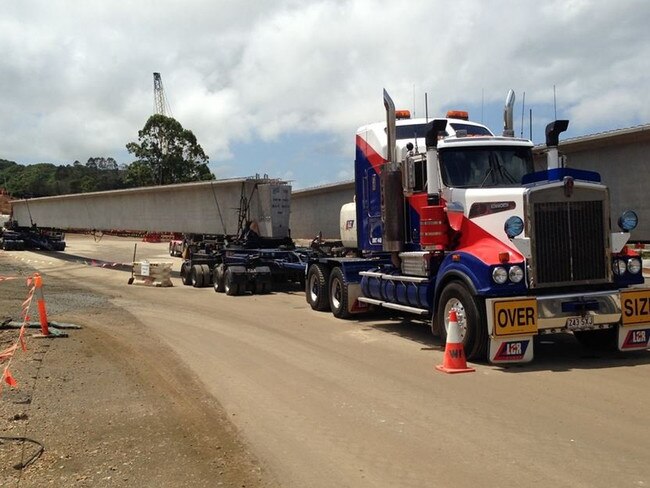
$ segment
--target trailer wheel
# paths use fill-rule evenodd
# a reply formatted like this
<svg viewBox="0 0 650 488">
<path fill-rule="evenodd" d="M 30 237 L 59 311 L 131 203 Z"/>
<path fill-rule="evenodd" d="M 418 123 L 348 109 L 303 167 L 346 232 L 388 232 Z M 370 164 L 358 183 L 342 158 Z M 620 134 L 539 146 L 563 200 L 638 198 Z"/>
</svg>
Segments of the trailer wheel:
<svg viewBox="0 0 650 488">
<path fill-rule="evenodd" d="M 267 294 L 271 292 L 271 284 L 265 281 L 261 281 L 263 282 L 257 282 L 253 283 L 253 293 L 260 294 Z"/>
<path fill-rule="evenodd" d="M 204 277 L 203 270 L 201 265 L 193 265 L 191 269 L 191 277 L 192 287 L 199 288 L 204 286 Z"/>
<path fill-rule="evenodd" d="M 438 327 L 441 340 L 446 343 L 449 311 L 455 309 L 460 329 L 463 347 L 467 358 L 477 360 L 485 359 L 487 353 L 488 337 L 484 314 L 481 314 L 483 300 L 472 295 L 465 285 L 459 282 L 451 282 L 445 286 L 440 296 L 434 320 L 442 326 Z"/>
<path fill-rule="evenodd" d="M 208 264 L 203 264 L 201 265 L 200 265 L 202 269 L 203 279 L 203 285 L 205 286 L 209 286 L 213 284 L 212 277 L 212 273 Z"/>
<path fill-rule="evenodd" d="M 327 268 L 321 264 L 315 264 L 309 267 L 306 284 L 306 298 L 312 309 L 318 311 L 327 311 L 329 308 L 329 300 L 327 291 L 328 277 Z"/>
<path fill-rule="evenodd" d="M 343 319 L 349 319 L 351 315 L 348 310 L 348 284 L 340 267 L 336 267 L 331 272 L 329 280 L 329 303 L 331 311 L 335 317 Z"/>
<path fill-rule="evenodd" d="M 183 285 L 188 286 L 192 285 L 191 276 L 191 268 L 189 264 L 190 263 L 184 262 L 181 266 L 180 276 L 182 281 Z"/>
<path fill-rule="evenodd" d="M 584 331 L 574 331 L 573 334 L 579 343 L 585 348 L 603 351 L 608 351 L 615 350 L 617 346 L 617 331 L 616 327 L 611 327 L 613 328 L 607 329 Z"/>
<path fill-rule="evenodd" d="M 225 291 L 224 270 L 223 264 L 215 266 L 213 273 L 213 285 L 215 292 L 222 293 Z"/>
<path fill-rule="evenodd" d="M 239 284 L 234 282 L 233 274 L 230 268 L 225 271 L 224 282 L 224 290 L 227 295 L 231 296 L 240 295 L 240 288 Z"/>
</svg>

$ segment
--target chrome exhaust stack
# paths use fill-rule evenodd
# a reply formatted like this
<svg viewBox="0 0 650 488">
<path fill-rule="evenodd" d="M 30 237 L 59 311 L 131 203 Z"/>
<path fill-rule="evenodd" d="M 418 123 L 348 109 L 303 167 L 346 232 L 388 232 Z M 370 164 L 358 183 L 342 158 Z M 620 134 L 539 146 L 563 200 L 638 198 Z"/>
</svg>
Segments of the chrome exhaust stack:
<svg viewBox="0 0 650 488">
<path fill-rule="evenodd" d="M 403 249 L 404 237 L 404 220 L 405 206 L 403 191 L 402 174 L 399 163 L 396 159 L 396 118 L 395 105 L 385 89 L 383 94 L 387 123 L 387 133 L 386 164 L 382 167 L 380 176 L 381 188 L 382 243 L 382 250 L 397 253 Z M 394 253 L 394 263 L 398 263 L 399 259 Z"/>
<path fill-rule="evenodd" d="M 386 158 L 389 166 L 393 169 L 397 166 L 396 157 L 396 112 L 394 102 L 388 93 L 384 88 L 383 93 L 384 104 L 386 111 L 387 133 L 387 151 Z"/>
<path fill-rule="evenodd" d="M 504 108 L 504 122 L 503 137 L 514 137 L 513 111 L 515 100 L 515 94 L 514 90 L 510 89 L 507 95 Z"/>
</svg>

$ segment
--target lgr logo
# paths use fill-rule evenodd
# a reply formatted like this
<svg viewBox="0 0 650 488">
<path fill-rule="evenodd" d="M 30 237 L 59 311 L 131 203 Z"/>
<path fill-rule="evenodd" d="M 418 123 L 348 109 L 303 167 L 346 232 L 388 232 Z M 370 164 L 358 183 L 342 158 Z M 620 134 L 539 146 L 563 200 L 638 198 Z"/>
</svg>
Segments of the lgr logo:
<svg viewBox="0 0 650 488">
<path fill-rule="evenodd" d="M 634 330 L 628 331 L 627 335 L 622 345 L 622 349 L 645 349 L 648 344 L 648 340 L 650 337 L 650 329 L 642 329 L 640 330 Z"/>
<path fill-rule="evenodd" d="M 496 355 L 495 356 L 494 361 L 518 361 L 523 359 L 530 341 L 528 340 L 523 340 L 521 341 L 514 341 L 504 342 L 500 347 Z"/>
</svg>

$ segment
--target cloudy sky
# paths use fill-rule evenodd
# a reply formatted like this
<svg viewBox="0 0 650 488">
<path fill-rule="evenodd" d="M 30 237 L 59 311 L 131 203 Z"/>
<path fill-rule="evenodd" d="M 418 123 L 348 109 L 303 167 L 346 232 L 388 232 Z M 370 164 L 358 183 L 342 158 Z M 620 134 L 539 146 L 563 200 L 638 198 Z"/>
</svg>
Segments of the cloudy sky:
<svg viewBox="0 0 650 488">
<path fill-rule="evenodd" d="M 424 116 L 424 92 L 428 93 L 430 115 L 441 116 L 449 109 L 468 109 L 472 119 L 486 123 L 495 131 L 502 130 L 502 107 L 508 88 L 516 91 L 515 133 L 529 135 L 529 110 L 533 113 L 532 140 L 543 143 L 543 127 L 555 117 L 571 119 L 567 138 L 650 122 L 650 4 L 648 0 L 544 0 L 493 1 L 391 0 L 269 0 L 45 1 L 23 0 L 0 3 L 0 157 L 21 163 L 50 162 L 64 164 L 99 156 L 113 157 L 122 164 L 133 161 L 125 148 L 153 112 L 153 71 L 160 72 L 173 116 L 194 133 L 210 159 L 210 168 L 218 178 L 264 174 L 293 180 L 296 189 L 352 178 L 354 132 L 359 125 L 383 119 L 382 88 L 387 88 L 398 106 Z"/>
</svg>

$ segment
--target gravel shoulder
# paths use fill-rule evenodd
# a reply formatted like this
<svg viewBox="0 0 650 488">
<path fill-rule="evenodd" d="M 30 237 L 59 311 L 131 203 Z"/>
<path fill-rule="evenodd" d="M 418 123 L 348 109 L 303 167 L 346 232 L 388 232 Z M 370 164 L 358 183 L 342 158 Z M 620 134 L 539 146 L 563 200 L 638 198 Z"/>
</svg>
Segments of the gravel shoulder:
<svg viewBox="0 0 650 488">
<path fill-rule="evenodd" d="M 132 315 L 110 304 L 109 298 L 92 293 L 73 283 L 53 277 L 46 277 L 46 296 L 50 320 L 81 325 L 81 329 L 68 330 L 68 338 L 38 339 L 29 336 L 39 330 L 29 329 L 26 352 L 17 351 L 10 369 L 18 384 L 17 389 L 4 385 L 0 402 L 0 437 L 26 437 L 42 443 L 45 449 L 41 456 L 24 469 L 15 469 L 16 464 L 26 461 L 39 445 L 0 439 L 0 486 L 38 487 L 47 486 L 133 486 L 152 487 L 205 486 L 270 487 L 279 486 L 252 456 L 220 406 L 169 348 L 153 337 Z M 18 319 L 27 291 L 24 278 L 35 271 L 27 266 L 9 259 L 0 252 L 0 276 L 22 276 L 20 280 L 0 281 L 0 321 L 6 318 Z M 17 329 L 1 329 L 0 350 L 11 345 L 19 335 Z"/>
</svg>

